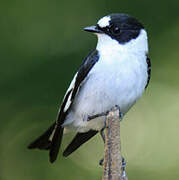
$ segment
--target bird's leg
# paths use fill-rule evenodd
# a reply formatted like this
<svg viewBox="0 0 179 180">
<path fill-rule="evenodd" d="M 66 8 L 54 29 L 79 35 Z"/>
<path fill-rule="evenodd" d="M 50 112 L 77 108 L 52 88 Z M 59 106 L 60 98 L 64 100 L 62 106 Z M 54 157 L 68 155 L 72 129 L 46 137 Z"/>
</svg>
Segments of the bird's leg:
<svg viewBox="0 0 179 180">
<path fill-rule="evenodd" d="M 116 109 L 117 107 L 119 111 L 119 120 L 121 121 L 122 120 L 124 115 L 123 114 L 121 111 L 119 106 L 117 105 L 115 105 Z"/>
<path fill-rule="evenodd" d="M 107 112 L 103 112 L 95 115 L 90 116 L 86 116 L 85 120 L 88 121 L 90 121 L 96 118 L 103 116 L 107 116 L 109 112 L 110 111 L 105 111 Z M 106 125 L 106 120 L 105 118 L 104 124 L 104 128 L 100 130 L 100 134 L 102 138 L 104 143 L 105 143 L 105 138 L 104 129 L 107 128 Z M 122 175 L 125 175 L 125 163 L 126 165 L 124 158 L 122 160 Z M 123 114 L 120 110 L 120 108 L 117 104 L 115 107 L 117 107 L 119 111 L 119 120 L 121 121 L 123 118 Z M 99 165 L 101 165 L 102 167 L 104 160 L 104 158 L 103 158 L 99 161 Z"/>
<path fill-rule="evenodd" d="M 105 136 L 104 132 L 105 126 L 104 128 L 100 130 L 100 134 L 102 138 L 104 143 L 105 143 Z M 104 158 L 104 156 L 101 160 L 100 158 L 99 165 L 102 166 L 103 166 Z"/>
<path fill-rule="evenodd" d="M 100 134 L 102 138 L 104 143 L 105 143 L 105 136 L 104 129 L 106 128 L 104 128 L 100 130 Z"/>
<path fill-rule="evenodd" d="M 87 121 L 89 121 L 102 116 L 105 116 L 110 112 L 108 111 L 104 112 L 94 115 L 90 116 L 87 117 Z"/>
<path fill-rule="evenodd" d="M 89 116 L 88 115 L 85 119 L 88 121 L 90 121 L 96 118 L 103 116 L 107 116 L 109 112 L 110 111 L 105 111 L 107 112 L 103 112 L 95 115 Z M 114 106 L 117 107 L 119 111 L 119 117 L 121 121 L 123 118 L 123 114 L 120 110 L 120 107 L 117 105 Z"/>
</svg>

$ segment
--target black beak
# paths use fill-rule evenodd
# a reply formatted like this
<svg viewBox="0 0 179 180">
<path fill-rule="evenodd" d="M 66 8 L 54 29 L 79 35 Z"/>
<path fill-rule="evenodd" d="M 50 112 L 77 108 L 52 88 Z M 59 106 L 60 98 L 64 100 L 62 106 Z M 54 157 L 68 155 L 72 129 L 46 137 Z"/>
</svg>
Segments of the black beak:
<svg viewBox="0 0 179 180">
<path fill-rule="evenodd" d="M 96 26 L 88 26 L 90 27 L 85 27 L 84 30 L 88 32 L 97 33 L 103 33 L 102 30 L 101 30 Z"/>
</svg>

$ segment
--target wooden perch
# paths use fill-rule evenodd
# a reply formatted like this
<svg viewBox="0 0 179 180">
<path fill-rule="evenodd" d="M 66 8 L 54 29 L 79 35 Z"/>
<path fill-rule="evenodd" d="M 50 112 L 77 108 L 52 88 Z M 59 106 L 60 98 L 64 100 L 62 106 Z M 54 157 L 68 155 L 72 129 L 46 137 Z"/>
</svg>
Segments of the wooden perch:
<svg viewBox="0 0 179 180">
<path fill-rule="evenodd" d="M 105 141 L 104 160 L 104 165 L 103 176 L 102 180 L 128 180 L 127 176 L 121 176 L 125 174 L 122 173 L 122 160 L 121 151 L 120 132 L 120 126 L 119 113 L 119 109 L 116 107 L 114 107 L 109 113 L 106 118 L 106 132 Z"/>
</svg>

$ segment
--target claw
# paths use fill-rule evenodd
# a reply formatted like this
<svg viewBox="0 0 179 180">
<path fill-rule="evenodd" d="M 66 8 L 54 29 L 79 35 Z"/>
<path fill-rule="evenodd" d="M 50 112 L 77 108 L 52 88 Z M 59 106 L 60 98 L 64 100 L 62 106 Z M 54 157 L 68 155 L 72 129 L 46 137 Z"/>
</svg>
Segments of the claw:
<svg viewBox="0 0 179 180">
<path fill-rule="evenodd" d="M 126 177 L 126 170 L 125 172 L 126 166 L 126 162 L 123 156 L 122 159 L 122 177 Z"/>
<path fill-rule="evenodd" d="M 122 120 L 124 115 L 123 114 L 123 113 L 119 111 L 119 115 L 120 121 Z"/>
<path fill-rule="evenodd" d="M 119 116 L 120 122 L 122 120 L 124 115 L 123 114 L 121 111 L 119 106 L 117 105 L 114 106 L 119 110 Z"/>
<path fill-rule="evenodd" d="M 99 165 L 102 166 L 103 166 L 104 160 L 104 158 L 103 158 L 99 161 Z"/>
</svg>

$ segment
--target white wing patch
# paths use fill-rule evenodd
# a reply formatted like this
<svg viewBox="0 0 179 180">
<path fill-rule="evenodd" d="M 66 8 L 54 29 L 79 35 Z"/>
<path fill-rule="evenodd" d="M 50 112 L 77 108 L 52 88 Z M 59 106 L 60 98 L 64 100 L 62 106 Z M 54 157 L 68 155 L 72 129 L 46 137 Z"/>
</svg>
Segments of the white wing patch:
<svg viewBox="0 0 179 180">
<path fill-rule="evenodd" d="M 110 16 L 106 16 L 102 18 L 98 21 L 98 23 L 97 24 L 102 28 L 106 27 L 110 25 L 110 20 L 111 20 Z"/>
<path fill-rule="evenodd" d="M 66 112 L 70 106 L 71 104 L 71 98 L 73 91 L 72 89 L 74 88 L 76 80 L 77 74 L 78 73 L 76 73 L 67 91 L 64 97 L 64 100 L 66 95 L 70 90 L 72 90 L 70 94 L 66 103 L 63 111 Z"/>
</svg>

